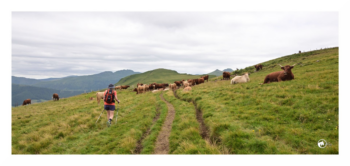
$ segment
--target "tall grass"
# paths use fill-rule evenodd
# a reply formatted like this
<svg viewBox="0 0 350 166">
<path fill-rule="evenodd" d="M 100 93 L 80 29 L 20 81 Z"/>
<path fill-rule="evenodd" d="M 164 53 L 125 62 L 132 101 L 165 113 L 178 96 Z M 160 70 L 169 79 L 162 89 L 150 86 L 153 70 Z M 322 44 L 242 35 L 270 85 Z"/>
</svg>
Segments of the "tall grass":
<svg viewBox="0 0 350 166">
<path fill-rule="evenodd" d="M 305 57 L 299 56 L 293 59 L 284 59 L 278 60 L 278 63 L 289 64 L 296 62 L 301 62 L 292 71 L 295 76 L 295 80 L 261 85 L 259 85 L 267 74 L 274 71 L 280 71 L 279 66 L 268 68 L 250 75 L 251 82 L 242 84 L 230 85 L 229 81 L 223 81 L 211 82 L 194 87 L 192 92 L 189 93 L 177 92 L 182 99 L 196 101 L 198 105 L 203 111 L 203 115 L 210 115 L 205 120 L 211 131 L 211 138 L 221 146 L 228 148 L 233 153 L 290 153 L 333 154 L 338 154 L 338 117 L 339 113 L 338 96 L 338 82 L 339 78 L 338 71 L 338 49 L 331 49 L 317 54 L 312 54 Z M 322 149 L 317 146 L 317 141 L 323 138 L 332 145 Z"/>
</svg>

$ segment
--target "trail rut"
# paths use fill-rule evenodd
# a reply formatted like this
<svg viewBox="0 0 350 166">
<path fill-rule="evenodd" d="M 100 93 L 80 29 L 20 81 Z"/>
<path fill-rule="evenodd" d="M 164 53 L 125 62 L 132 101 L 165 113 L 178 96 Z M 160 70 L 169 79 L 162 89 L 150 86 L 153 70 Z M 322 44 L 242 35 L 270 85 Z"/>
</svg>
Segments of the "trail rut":
<svg viewBox="0 0 350 166">
<path fill-rule="evenodd" d="M 157 138 L 157 141 L 156 141 L 154 154 L 168 154 L 169 152 L 169 138 L 171 131 L 172 125 L 175 115 L 175 110 L 172 104 L 171 104 L 163 98 L 163 94 L 160 94 L 161 99 L 167 104 L 168 109 L 168 113 L 164 123 L 160 132 Z"/>
</svg>

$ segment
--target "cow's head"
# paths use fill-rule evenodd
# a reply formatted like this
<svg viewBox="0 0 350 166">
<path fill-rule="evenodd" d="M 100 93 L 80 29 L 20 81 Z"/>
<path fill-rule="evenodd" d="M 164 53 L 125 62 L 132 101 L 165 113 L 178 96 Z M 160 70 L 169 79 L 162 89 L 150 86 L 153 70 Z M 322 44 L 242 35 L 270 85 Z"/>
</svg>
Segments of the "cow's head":
<svg viewBox="0 0 350 166">
<path fill-rule="evenodd" d="M 287 75 L 291 73 L 291 69 L 295 66 L 295 64 L 291 66 L 288 65 L 284 66 L 283 66 L 279 64 L 280 65 L 282 70 L 284 70 L 283 74 L 284 72 L 284 75 Z"/>
</svg>

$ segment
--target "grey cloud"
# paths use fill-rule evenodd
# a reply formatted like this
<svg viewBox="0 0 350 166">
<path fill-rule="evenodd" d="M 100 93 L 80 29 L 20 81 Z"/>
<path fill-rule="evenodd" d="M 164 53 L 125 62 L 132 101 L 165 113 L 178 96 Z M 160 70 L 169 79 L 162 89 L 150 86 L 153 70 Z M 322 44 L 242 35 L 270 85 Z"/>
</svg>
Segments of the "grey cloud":
<svg viewBox="0 0 350 166">
<path fill-rule="evenodd" d="M 242 68 L 289 54 L 295 53 L 299 50 L 307 50 L 325 47 L 338 46 L 338 12 L 333 12 L 12 12 L 12 75 L 36 78 L 94 74 L 105 71 L 115 71 L 125 69 L 131 69 L 135 71 L 142 72 L 159 68 L 165 68 L 175 70 L 181 73 L 191 73 L 198 74 L 211 72 L 217 69 L 234 68 Z M 115 63 L 112 67 L 100 65 L 107 62 Z"/>
</svg>

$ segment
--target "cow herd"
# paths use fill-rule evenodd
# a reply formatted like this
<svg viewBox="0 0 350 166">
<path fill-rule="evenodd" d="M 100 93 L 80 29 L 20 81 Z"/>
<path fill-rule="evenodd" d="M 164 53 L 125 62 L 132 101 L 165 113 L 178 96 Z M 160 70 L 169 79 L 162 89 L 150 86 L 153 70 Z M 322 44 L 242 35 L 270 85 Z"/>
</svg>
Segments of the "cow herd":
<svg viewBox="0 0 350 166">
<path fill-rule="evenodd" d="M 186 80 L 184 79 L 180 81 L 173 81 L 175 82 L 170 84 L 166 83 L 152 83 L 147 85 L 147 84 L 138 83 L 133 91 L 135 91 L 137 95 L 148 91 L 156 92 L 157 91 L 166 90 L 167 87 L 172 90 L 175 90 L 183 86 L 184 90 L 189 90 L 193 89 L 190 87 L 192 86 L 204 83 L 206 80 L 208 83 L 209 75 L 205 75 L 197 79 L 188 79 Z"/>
<path fill-rule="evenodd" d="M 183 86 L 183 91 L 188 91 L 192 90 L 192 86 L 204 83 L 206 80 L 208 83 L 209 76 L 207 75 L 201 77 L 197 79 L 189 79 L 180 81 L 176 81 L 170 84 L 164 83 L 156 83 L 146 84 L 138 83 L 133 91 L 134 91 L 138 94 L 144 93 L 148 91 L 156 91 L 165 90 L 168 86 L 170 90 L 175 90 Z M 274 82 L 279 82 L 294 79 L 294 75 L 291 70 L 292 70 L 296 64 L 291 66 L 289 65 L 283 66 L 279 64 L 279 65 L 283 71 L 279 71 L 273 72 L 269 74 L 265 77 L 264 82 L 259 84 L 264 84 Z M 231 80 L 230 84 L 244 83 L 250 81 L 249 73 L 245 73 L 240 76 L 236 76 Z M 101 99 L 103 99 L 103 92 L 97 92 L 96 95 L 97 103 L 99 104 Z M 230 80 L 231 72 L 223 72 L 223 80 Z M 123 85 L 119 86 L 115 86 L 115 90 L 121 89 L 120 90 L 129 88 L 129 85 Z M 23 106 L 31 103 L 31 99 L 27 99 L 23 101 L 22 107 Z M 260 63 L 259 65 L 255 65 L 256 71 L 262 70 L 262 66 Z M 58 101 L 59 97 L 57 93 L 54 93 L 52 99 Z M 94 100 L 91 96 L 88 100 Z"/>
</svg>

